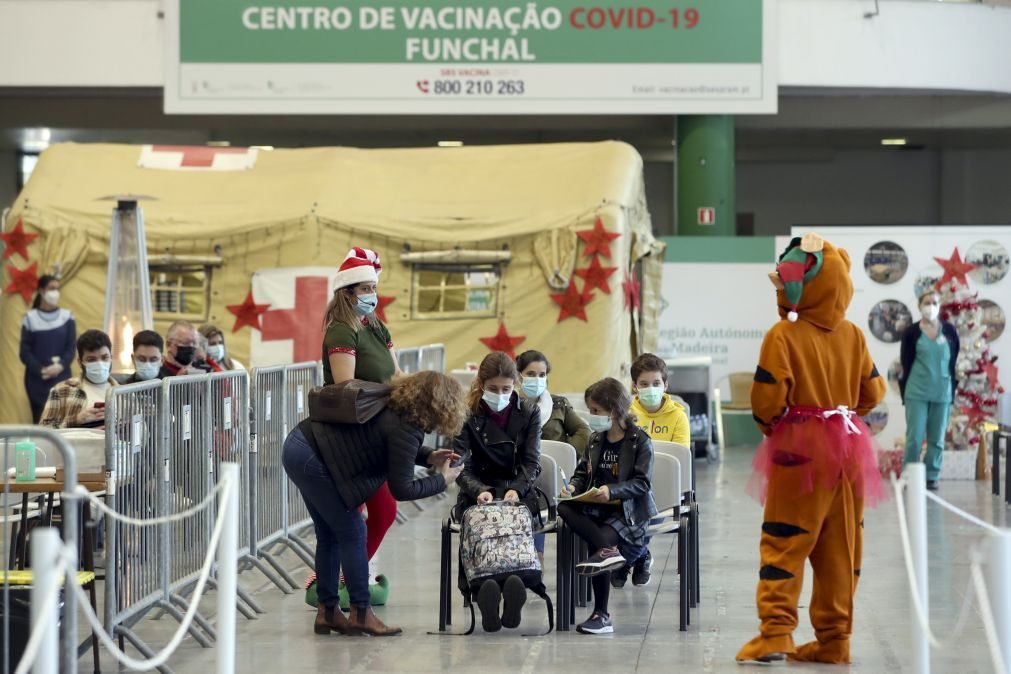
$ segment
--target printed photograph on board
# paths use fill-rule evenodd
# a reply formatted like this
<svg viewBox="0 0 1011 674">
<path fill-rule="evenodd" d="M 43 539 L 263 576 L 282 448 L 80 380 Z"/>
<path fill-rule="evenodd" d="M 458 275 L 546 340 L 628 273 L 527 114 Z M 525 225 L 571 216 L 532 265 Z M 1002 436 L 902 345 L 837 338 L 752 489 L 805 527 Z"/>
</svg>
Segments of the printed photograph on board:
<svg viewBox="0 0 1011 674">
<path fill-rule="evenodd" d="M 978 303 L 981 310 L 981 314 L 983 323 L 986 327 L 986 338 L 988 342 L 992 342 L 997 339 L 1003 334 L 1006 324 L 1006 317 L 1002 308 L 993 301 L 985 299 L 981 299 Z"/>
<path fill-rule="evenodd" d="M 871 310 L 869 317 L 869 328 L 875 337 L 887 343 L 894 343 L 899 341 L 904 331 L 912 322 L 912 316 L 907 306 L 902 301 L 889 299 L 877 303 Z"/>
<path fill-rule="evenodd" d="M 902 375 L 902 367 L 900 358 L 896 358 L 889 367 L 887 373 L 887 380 L 891 388 L 897 395 L 901 395 L 899 384 L 899 380 Z"/>
<path fill-rule="evenodd" d="M 914 279 L 914 298 L 919 298 L 927 289 L 932 288 L 943 276 L 943 270 L 936 262 L 931 264 L 919 271 Z"/>
<path fill-rule="evenodd" d="M 985 240 L 973 244 L 966 255 L 966 261 L 977 266 L 969 274 L 976 282 L 986 285 L 995 283 L 1003 279 L 1007 275 L 1010 262 L 1007 249 L 997 241 Z"/>
<path fill-rule="evenodd" d="M 875 436 L 879 434 L 886 428 L 889 418 L 888 404 L 882 402 L 869 413 L 862 418 Z"/>
<path fill-rule="evenodd" d="M 907 253 L 899 244 L 889 241 L 881 241 L 870 247 L 864 257 L 864 267 L 867 274 L 873 281 L 883 284 L 891 284 L 897 282 L 905 275 L 909 263 Z"/>
</svg>

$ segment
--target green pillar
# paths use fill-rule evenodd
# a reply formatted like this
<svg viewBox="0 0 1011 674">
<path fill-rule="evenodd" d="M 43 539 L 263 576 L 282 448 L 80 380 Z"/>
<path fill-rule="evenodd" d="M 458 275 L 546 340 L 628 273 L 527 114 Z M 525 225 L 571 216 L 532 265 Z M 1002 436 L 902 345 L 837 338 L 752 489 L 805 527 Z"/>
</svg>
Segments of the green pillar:
<svg viewBox="0 0 1011 674">
<path fill-rule="evenodd" d="M 735 175 L 735 121 L 732 115 L 686 115 L 677 117 L 677 142 L 676 191 L 677 235 L 735 236 L 736 232 Z"/>
</svg>

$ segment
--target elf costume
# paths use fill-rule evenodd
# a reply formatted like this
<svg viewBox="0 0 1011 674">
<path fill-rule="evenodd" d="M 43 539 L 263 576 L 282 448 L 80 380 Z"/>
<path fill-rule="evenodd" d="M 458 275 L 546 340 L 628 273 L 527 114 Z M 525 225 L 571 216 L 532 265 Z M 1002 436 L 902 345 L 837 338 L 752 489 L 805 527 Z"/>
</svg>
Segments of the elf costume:
<svg viewBox="0 0 1011 674">
<path fill-rule="evenodd" d="M 862 331 L 844 317 L 853 294 L 849 255 L 813 234 L 793 240 L 770 278 L 776 287 L 781 321 L 772 327 L 764 339 L 751 393 L 753 416 L 766 437 L 756 453 L 749 491 L 766 504 L 760 544 L 761 564 L 757 594 L 760 633 L 737 653 L 737 661 L 767 663 L 785 659 L 830 663 L 849 663 L 854 592 L 860 575 L 864 504 L 872 505 L 884 495 L 871 433 L 859 417 L 871 411 L 883 397 L 887 386 L 872 361 Z M 796 648 L 793 639 L 804 565 L 809 558 L 815 575 L 809 614 L 818 640 Z"/>
</svg>

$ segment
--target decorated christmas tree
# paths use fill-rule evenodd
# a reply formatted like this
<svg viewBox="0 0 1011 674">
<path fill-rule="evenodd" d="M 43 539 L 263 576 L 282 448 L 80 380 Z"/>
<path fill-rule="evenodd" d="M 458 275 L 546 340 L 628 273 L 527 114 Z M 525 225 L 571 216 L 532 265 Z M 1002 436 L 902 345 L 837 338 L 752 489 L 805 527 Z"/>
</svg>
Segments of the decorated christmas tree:
<svg viewBox="0 0 1011 674">
<path fill-rule="evenodd" d="M 998 403 L 997 396 L 1004 391 L 998 381 L 997 357 L 990 352 L 987 330 L 978 301 L 978 292 L 973 289 L 966 274 L 976 266 L 962 261 L 957 247 L 950 259 L 934 258 L 944 269 L 943 277 L 934 285 L 941 295 L 941 318 L 952 323 L 959 333 L 960 351 L 956 363 L 957 385 L 947 440 L 947 448 L 958 450 L 975 449 L 979 445 L 984 422 L 994 418 Z"/>
</svg>

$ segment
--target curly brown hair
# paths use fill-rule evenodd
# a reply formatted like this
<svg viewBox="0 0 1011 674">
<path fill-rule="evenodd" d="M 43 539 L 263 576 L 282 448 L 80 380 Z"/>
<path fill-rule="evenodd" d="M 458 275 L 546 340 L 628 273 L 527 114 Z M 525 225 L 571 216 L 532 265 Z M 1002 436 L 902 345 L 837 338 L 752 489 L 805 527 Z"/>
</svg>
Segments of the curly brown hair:
<svg viewBox="0 0 1011 674">
<path fill-rule="evenodd" d="M 427 433 L 436 432 L 445 437 L 454 437 L 459 434 L 469 414 L 465 399 L 465 390 L 459 382 L 444 374 L 432 371 L 422 371 L 417 373 L 397 377 L 389 383 L 392 389 L 388 405 L 404 419 Z"/>
</svg>

